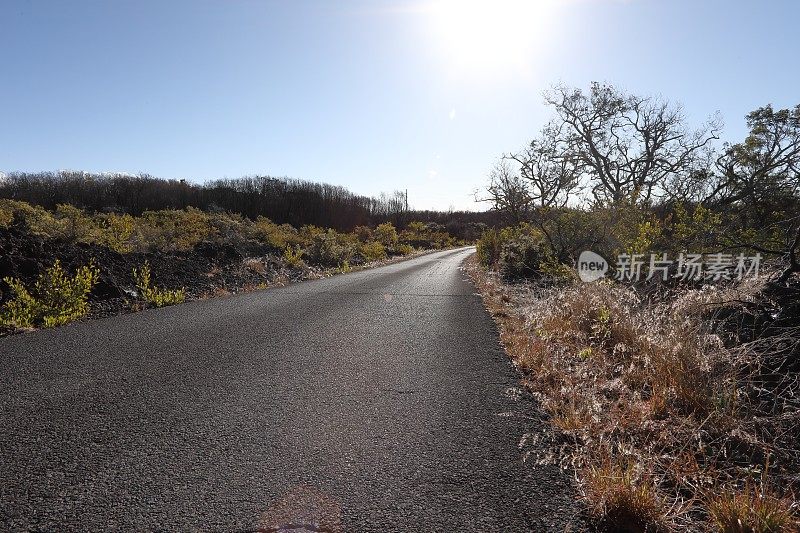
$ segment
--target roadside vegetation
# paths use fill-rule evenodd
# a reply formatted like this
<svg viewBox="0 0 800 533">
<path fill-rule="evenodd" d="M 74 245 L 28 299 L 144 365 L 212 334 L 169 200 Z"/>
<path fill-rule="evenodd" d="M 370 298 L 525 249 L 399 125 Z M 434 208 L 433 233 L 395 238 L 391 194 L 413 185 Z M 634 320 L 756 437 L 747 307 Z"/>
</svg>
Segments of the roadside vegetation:
<svg viewBox="0 0 800 533">
<path fill-rule="evenodd" d="M 65 273 L 57 259 L 52 266 L 41 273 L 30 291 L 19 279 L 8 277 L 3 279 L 13 295 L 0 310 L 0 325 L 7 325 L 19 328 L 31 328 L 35 326 L 51 327 L 64 324 L 84 316 L 88 310 L 87 297 L 97 280 L 98 270 L 91 265 L 79 268 L 73 277 Z"/>
<path fill-rule="evenodd" d="M 594 84 L 588 92 L 559 86 L 545 96 L 555 115 L 537 138 L 521 151 L 504 155 L 491 174 L 485 197 L 507 222 L 482 234 L 470 272 L 501 329 L 501 340 L 552 421 L 551 455 L 537 458 L 573 470 L 594 526 L 607 531 L 674 531 L 769 532 L 798 530 L 800 478 L 800 135 L 800 107 L 778 111 L 766 106 L 748 115 L 749 136 L 739 143 L 717 143 L 720 127 L 716 118 L 695 132 L 688 128 L 678 107 L 661 100 L 627 94 L 611 86 Z M 613 266 L 605 278 L 589 283 L 580 282 L 574 265 L 584 249 L 598 253 Z M 689 276 L 678 258 L 693 252 L 726 267 Z M 749 268 L 741 280 L 733 275 L 742 257 L 761 256 L 760 270 Z M 622 259 L 643 261 L 639 279 L 620 266 Z M 651 277 L 647 271 L 664 257 L 673 260 Z"/>
<path fill-rule="evenodd" d="M 448 248 L 460 242 L 438 224 L 412 221 L 399 229 L 388 221 L 372 227 L 359 225 L 347 233 L 308 224 L 297 228 L 288 224 L 277 224 L 262 216 L 251 219 L 236 213 L 203 211 L 193 207 L 142 212 L 141 216 L 88 211 L 63 203 L 50 210 L 18 200 L 0 200 L 0 333 L 28 328 L 57 326 L 86 316 L 110 314 L 126 310 L 177 304 L 191 298 L 203 298 L 328 275 L 424 250 Z"/>
</svg>

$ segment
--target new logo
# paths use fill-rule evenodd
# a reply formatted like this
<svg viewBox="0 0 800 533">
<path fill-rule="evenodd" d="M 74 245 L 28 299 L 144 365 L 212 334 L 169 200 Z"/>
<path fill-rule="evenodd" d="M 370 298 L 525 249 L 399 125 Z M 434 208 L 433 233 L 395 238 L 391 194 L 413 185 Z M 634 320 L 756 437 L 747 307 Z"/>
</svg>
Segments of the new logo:
<svg viewBox="0 0 800 533">
<path fill-rule="evenodd" d="M 596 253 L 591 251 L 582 251 L 578 259 L 577 267 L 579 278 L 585 282 L 592 282 L 597 280 L 603 278 L 609 269 L 608 263 L 603 257 Z"/>
</svg>

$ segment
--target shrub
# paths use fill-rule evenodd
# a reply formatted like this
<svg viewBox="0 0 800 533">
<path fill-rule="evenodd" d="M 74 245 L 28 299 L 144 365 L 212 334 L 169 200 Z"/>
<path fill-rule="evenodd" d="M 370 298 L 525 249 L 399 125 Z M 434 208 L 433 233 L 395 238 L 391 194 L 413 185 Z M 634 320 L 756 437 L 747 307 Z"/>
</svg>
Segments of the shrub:
<svg viewBox="0 0 800 533">
<path fill-rule="evenodd" d="M 325 233 L 325 229 L 312 225 L 304 225 L 300 227 L 299 234 L 300 242 L 306 246 L 311 245 L 316 237 Z"/>
<path fill-rule="evenodd" d="M 137 287 L 140 291 L 142 298 L 148 303 L 160 307 L 183 303 L 185 300 L 185 289 L 170 290 L 154 287 L 151 283 L 151 272 L 149 262 L 145 262 L 143 266 L 139 269 L 134 268 L 132 274 Z"/>
<path fill-rule="evenodd" d="M 0 205 L 4 211 L 11 212 L 12 220 L 15 216 L 24 221 L 34 234 L 47 238 L 56 238 L 60 237 L 59 224 L 50 212 L 38 206 L 34 206 L 24 202 L 12 200 L 0 200 Z"/>
<path fill-rule="evenodd" d="M 58 222 L 57 229 L 60 238 L 70 241 L 87 242 L 95 242 L 97 235 L 99 232 L 92 218 L 79 208 L 66 204 L 60 204 L 56 207 L 55 218 Z"/>
<path fill-rule="evenodd" d="M 718 244 L 718 234 L 721 229 L 721 216 L 702 205 L 697 205 L 690 213 L 685 204 L 679 202 L 674 207 L 672 216 L 668 218 L 672 225 L 672 239 L 676 246 L 673 251 L 681 251 L 691 249 L 697 252 L 708 252 Z"/>
<path fill-rule="evenodd" d="M 381 224 L 373 230 L 366 226 L 358 226 L 350 233 L 341 233 L 307 224 L 298 230 L 288 224 L 277 224 L 262 216 L 253 221 L 239 214 L 219 210 L 208 213 L 192 207 L 182 210 L 171 209 L 155 211 L 146 211 L 137 217 L 126 214 L 104 213 L 92 214 L 68 204 L 59 204 L 54 212 L 19 201 L 0 199 L 0 228 L 9 227 L 16 217 L 28 226 L 31 232 L 47 239 L 57 239 L 101 245 L 120 253 L 155 251 L 162 252 L 189 251 L 202 241 L 221 241 L 236 246 L 248 245 L 255 241 L 266 244 L 275 251 L 283 252 L 287 247 L 320 248 L 322 242 L 333 236 L 337 244 L 334 259 L 323 250 L 319 257 L 326 265 L 337 266 L 344 260 L 349 260 L 354 252 L 363 248 L 369 260 L 383 258 L 378 243 L 386 253 L 410 254 L 413 244 L 426 248 L 438 248 L 451 245 L 454 239 L 438 225 L 415 222 L 403 233 L 408 242 L 401 242 L 395 227 L 389 222 Z"/>
<path fill-rule="evenodd" d="M 9 206 L 7 201 L 0 201 L 0 228 L 8 228 L 13 221 L 14 217 L 14 210 Z"/>
<path fill-rule="evenodd" d="M 184 211 L 176 210 L 146 211 L 141 217 L 136 218 L 135 233 L 135 241 L 138 249 L 146 250 L 171 251 L 187 251 L 193 248 L 197 243 L 210 238 L 216 234 L 215 230 L 210 224 L 209 216 L 201 211 L 191 207 Z"/>
<path fill-rule="evenodd" d="M 290 266 L 295 268 L 299 268 L 305 266 L 305 264 L 302 258 L 304 252 L 299 246 L 295 247 L 287 246 L 283 253 L 283 257 L 286 263 Z"/>
<path fill-rule="evenodd" d="M 359 246 L 359 253 L 368 261 L 376 261 L 384 259 L 388 256 L 384 245 L 376 241 L 371 241 L 373 242 L 364 243 Z"/>
<path fill-rule="evenodd" d="M 367 243 L 374 240 L 373 231 L 370 227 L 366 226 L 357 226 L 353 229 L 353 233 L 358 240 L 363 243 Z"/>
<path fill-rule="evenodd" d="M 254 238 L 261 242 L 265 243 L 275 250 L 284 250 L 289 246 L 295 246 L 301 244 L 302 240 L 295 228 L 287 224 L 277 225 L 267 218 L 263 217 L 258 217 L 252 226 L 252 234 Z"/>
<path fill-rule="evenodd" d="M 237 246 L 243 245 L 247 239 L 251 222 L 238 213 L 226 213 L 215 213 L 207 215 L 208 219 L 208 224 L 211 229 L 210 236 L 224 241 L 225 243 Z"/>
<path fill-rule="evenodd" d="M 498 265 L 501 275 L 507 280 L 533 279 L 542 276 L 541 266 L 544 260 L 544 255 L 541 240 L 529 234 L 519 233 L 502 244 Z"/>
<path fill-rule="evenodd" d="M 572 263 L 577 258 L 581 251 L 589 249 L 604 255 L 612 256 L 612 250 L 608 243 L 611 225 L 608 219 L 609 211 L 597 210 L 590 211 L 579 209 L 563 208 L 561 209 L 540 209 L 537 213 L 537 228 L 547 235 L 547 241 L 554 255 L 559 261 Z"/>
<path fill-rule="evenodd" d="M 131 215 L 125 214 L 120 215 L 114 214 L 99 215 L 100 226 L 100 230 L 98 234 L 97 243 L 105 246 L 121 254 L 132 252 L 132 247 L 130 241 L 134 231 L 135 220 Z"/>
<path fill-rule="evenodd" d="M 337 238 L 337 233 L 333 230 L 327 230 L 327 231 L 315 233 L 313 237 L 310 245 L 306 250 L 306 255 L 312 263 L 328 267 L 338 267 L 351 258 L 352 254 L 352 250 L 347 246 L 340 244 Z"/>
<path fill-rule="evenodd" d="M 393 249 L 393 253 L 403 256 L 413 254 L 415 250 L 413 247 L 407 244 L 398 244 Z"/>
<path fill-rule="evenodd" d="M 374 236 L 375 240 L 381 243 L 385 247 L 390 248 L 394 246 L 398 243 L 398 234 L 396 229 L 392 223 L 387 222 L 377 226 L 374 232 Z"/>
<path fill-rule="evenodd" d="M 500 256 L 500 249 L 502 243 L 499 230 L 492 228 L 483 233 L 476 243 L 477 254 L 480 264 L 486 268 L 490 268 L 496 265 Z"/>
<path fill-rule="evenodd" d="M 442 248 L 454 245 L 455 241 L 449 234 L 444 226 L 434 223 L 426 223 L 415 221 L 409 223 L 405 230 L 401 232 L 399 239 L 402 242 L 416 247 L 425 248 Z"/>
<path fill-rule="evenodd" d="M 19 279 L 8 277 L 4 278 L 15 296 L 0 309 L 0 325 L 8 327 L 30 327 L 37 326 L 52 327 L 68 323 L 85 315 L 88 310 L 87 298 L 99 275 L 99 271 L 91 263 L 78 269 L 74 276 L 69 278 L 57 259 L 52 266 L 39 275 L 38 280 L 30 292 Z"/>
<path fill-rule="evenodd" d="M 557 262 L 549 246 L 545 241 L 541 232 L 528 224 L 524 223 L 517 226 L 504 228 L 500 230 L 492 229 L 485 231 L 477 243 L 477 253 L 480 264 L 487 268 L 497 268 L 505 279 L 510 281 L 517 280 L 538 278 L 544 276 L 552 278 L 567 278 L 572 277 L 572 269 Z"/>
</svg>

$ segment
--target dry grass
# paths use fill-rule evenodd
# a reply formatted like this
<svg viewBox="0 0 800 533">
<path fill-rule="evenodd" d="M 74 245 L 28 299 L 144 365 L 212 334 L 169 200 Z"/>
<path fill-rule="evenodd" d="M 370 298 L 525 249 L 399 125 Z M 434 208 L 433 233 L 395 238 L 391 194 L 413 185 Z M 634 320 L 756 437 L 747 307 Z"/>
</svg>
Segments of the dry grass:
<svg viewBox="0 0 800 533">
<path fill-rule="evenodd" d="M 792 510 L 792 501 L 787 498 L 781 498 L 750 483 L 746 483 L 743 489 L 738 491 L 729 491 L 711 497 L 707 503 L 710 518 L 717 530 L 723 533 L 768 533 L 797 530 L 797 523 L 794 518 Z"/>
<path fill-rule="evenodd" d="M 797 430 L 800 419 L 800 388 L 795 377 L 766 399 L 760 363 L 768 351 L 751 343 L 733 343 L 709 316 L 728 305 L 753 302 L 764 280 L 721 289 L 686 290 L 643 297 L 630 288 L 604 282 L 545 289 L 519 284 L 509 286 L 472 263 L 468 269 L 500 327 L 502 344 L 525 375 L 525 383 L 549 414 L 554 427 L 554 451 L 550 455 L 564 467 L 574 468 L 590 514 L 598 525 L 612 531 L 658 531 L 681 530 L 764 531 L 762 516 L 781 517 L 777 531 L 795 531 L 797 507 L 793 495 L 800 487 Z M 740 487 L 755 474 L 764 475 L 768 462 L 771 487 L 782 487 L 778 495 L 747 500 L 748 491 L 737 491 L 738 498 L 707 498 L 721 487 Z M 724 516 L 735 513 L 746 529 L 726 529 Z M 785 333 L 797 340 L 800 335 L 795 331 Z"/>
<path fill-rule="evenodd" d="M 608 529 L 622 533 L 633 533 L 647 531 L 667 531 L 667 518 L 664 504 L 660 499 L 651 480 L 643 479 L 636 475 L 633 465 L 619 466 L 607 459 L 601 465 L 588 468 L 584 480 L 583 488 L 585 499 L 589 506 L 589 512 L 601 528 Z"/>
<path fill-rule="evenodd" d="M 268 270 L 264 261 L 258 258 L 248 258 L 243 261 L 243 266 L 248 270 L 254 273 L 264 276 Z"/>
<path fill-rule="evenodd" d="M 199 299 L 208 299 L 224 297 L 230 296 L 232 294 L 230 290 L 223 286 L 216 286 L 211 289 L 204 292 L 199 295 Z"/>
</svg>

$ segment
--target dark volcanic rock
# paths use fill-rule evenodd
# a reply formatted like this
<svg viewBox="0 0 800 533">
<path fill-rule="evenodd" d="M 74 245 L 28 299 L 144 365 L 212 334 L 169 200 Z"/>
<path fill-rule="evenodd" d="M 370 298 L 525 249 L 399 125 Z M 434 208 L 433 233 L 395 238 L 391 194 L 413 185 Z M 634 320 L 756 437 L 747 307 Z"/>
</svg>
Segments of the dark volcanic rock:
<svg viewBox="0 0 800 533">
<path fill-rule="evenodd" d="M 153 252 L 121 254 L 103 246 L 49 239 L 33 234 L 24 223 L 15 222 L 11 227 L 0 229 L 0 279 L 7 277 L 19 278 L 27 285 L 32 285 L 41 273 L 58 259 L 66 270 L 71 272 L 91 262 L 100 270 L 99 280 L 90 294 L 91 316 L 114 314 L 130 310 L 137 291 L 132 271 L 149 262 L 154 285 L 168 289 L 184 288 L 190 299 L 218 293 L 219 291 L 232 292 L 273 283 L 282 279 L 289 281 L 304 279 L 315 273 L 308 269 L 294 269 L 287 266 L 279 254 L 267 253 L 269 249 L 255 242 L 228 243 L 202 242 L 189 252 L 157 253 Z M 6 282 L 0 282 L 0 305 L 11 297 Z"/>
</svg>

